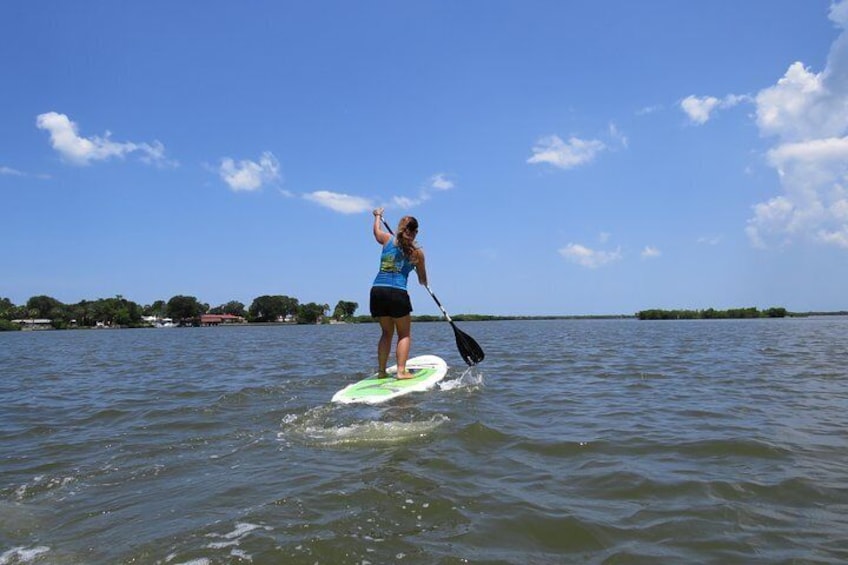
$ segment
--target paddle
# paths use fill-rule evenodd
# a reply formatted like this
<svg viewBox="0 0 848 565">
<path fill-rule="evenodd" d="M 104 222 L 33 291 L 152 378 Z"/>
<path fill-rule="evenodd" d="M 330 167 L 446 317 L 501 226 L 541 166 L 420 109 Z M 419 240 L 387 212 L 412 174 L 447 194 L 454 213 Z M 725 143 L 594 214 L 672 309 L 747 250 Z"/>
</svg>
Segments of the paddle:
<svg viewBox="0 0 848 565">
<path fill-rule="evenodd" d="M 443 306 L 427 284 L 425 287 L 453 329 L 455 336 L 457 348 L 462 358 L 470 367 L 482 362 L 485 356 L 484 352 L 480 346 L 471 336 L 460 330 L 448 314 Z M 389 233 L 394 237 L 394 233 L 383 217 L 381 216 L 381 220 L 384 226 Z"/>
</svg>

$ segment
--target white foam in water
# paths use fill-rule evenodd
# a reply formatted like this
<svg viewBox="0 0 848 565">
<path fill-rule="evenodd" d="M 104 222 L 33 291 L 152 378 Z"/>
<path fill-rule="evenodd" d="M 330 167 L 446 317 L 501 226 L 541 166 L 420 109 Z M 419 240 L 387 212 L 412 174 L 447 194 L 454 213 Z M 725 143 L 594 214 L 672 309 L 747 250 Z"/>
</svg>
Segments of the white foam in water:
<svg viewBox="0 0 848 565">
<path fill-rule="evenodd" d="M 455 379 L 440 382 L 439 385 L 440 390 L 446 391 L 464 388 L 472 389 L 483 385 L 483 374 L 474 366 L 470 366 L 463 372 L 461 376 Z"/>
<path fill-rule="evenodd" d="M 329 446 L 338 445 L 363 444 L 385 444 L 396 443 L 419 437 L 424 437 L 448 420 L 447 416 L 437 415 L 430 420 L 419 422 L 397 422 L 371 421 L 342 426 L 324 428 L 316 427 L 309 427 L 304 430 L 306 436 L 310 439 Z"/>
<path fill-rule="evenodd" d="M 285 441 L 293 439 L 299 441 L 327 446 L 390 444 L 399 443 L 417 438 L 424 437 L 450 419 L 446 416 L 437 414 L 428 420 L 407 422 L 402 421 L 368 420 L 350 423 L 337 421 L 341 418 L 349 418 L 351 412 L 349 408 L 332 405 L 312 408 L 301 415 L 291 414 L 285 416 L 282 421 L 283 430 L 277 433 L 278 439 Z"/>
<path fill-rule="evenodd" d="M 50 551 L 50 548 L 45 546 L 40 546 L 32 548 L 17 547 L 0 554 L 0 565 L 7 565 L 32 562 L 38 556 Z"/>
<path fill-rule="evenodd" d="M 242 550 L 237 549 L 242 539 L 251 532 L 258 529 L 272 530 L 271 527 L 258 525 L 244 522 L 240 522 L 235 525 L 235 529 L 231 532 L 224 534 L 206 534 L 210 538 L 220 538 L 226 541 L 209 542 L 206 547 L 210 549 L 222 549 L 231 548 L 230 555 L 241 560 L 252 561 L 252 557 Z"/>
<path fill-rule="evenodd" d="M 51 490 L 64 487 L 75 481 L 75 477 L 57 477 L 47 480 L 44 475 L 38 475 L 33 478 L 31 483 L 21 485 L 14 491 L 15 499 L 21 501 L 34 491 L 42 489 L 45 490 Z"/>
<path fill-rule="evenodd" d="M 210 563 L 209 558 L 198 558 L 183 562 L 174 563 L 174 565 L 209 565 Z M 165 563 L 170 563 L 177 558 L 177 554 L 169 554 L 165 559 Z"/>
</svg>

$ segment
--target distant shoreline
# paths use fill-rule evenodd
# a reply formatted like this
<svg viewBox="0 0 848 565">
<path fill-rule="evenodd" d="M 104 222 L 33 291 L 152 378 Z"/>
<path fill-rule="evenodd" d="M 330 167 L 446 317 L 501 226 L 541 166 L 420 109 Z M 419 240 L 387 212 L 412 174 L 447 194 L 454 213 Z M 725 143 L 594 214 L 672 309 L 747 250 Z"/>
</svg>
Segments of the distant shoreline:
<svg viewBox="0 0 848 565">
<path fill-rule="evenodd" d="M 500 321 L 523 320 L 533 321 L 556 320 L 604 320 L 627 319 L 639 319 L 639 314 L 582 315 L 526 315 L 508 316 L 486 315 L 469 315 L 461 314 L 450 317 L 455 321 Z M 777 317 L 798 318 L 848 316 L 848 311 L 839 311 L 825 312 L 812 311 L 808 312 L 786 312 L 784 316 L 775 316 Z M 664 319 L 756 319 L 769 316 L 759 316 L 755 318 L 735 317 L 731 316 L 710 318 L 696 317 L 682 317 Z M 436 321 L 441 321 L 445 319 L 437 316 L 412 316 L 413 321 L 421 322 Z M 361 321 L 374 321 L 368 317 L 363 316 L 359 318 L 369 318 Z"/>
<path fill-rule="evenodd" d="M 783 308 L 771 308 L 762 311 L 752 307 L 723 310 L 716 310 L 711 308 L 703 310 L 672 310 L 654 309 L 640 311 L 634 314 L 564 315 L 503 315 L 457 314 L 450 318 L 456 322 L 505 321 L 610 320 L 664 321 L 675 320 L 724 320 L 827 317 L 848 317 L 848 311 L 821 311 L 791 312 Z M 96 326 L 74 325 L 57 325 L 56 321 L 49 318 L 28 318 L 12 320 L 0 318 L 0 331 L 37 331 L 61 329 L 75 330 L 94 329 L 121 329 L 144 328 L 157 329 L 155 325 L 143 323 L 127 324 L 100 324 Z M 329 317 L 323 317 L 312 323 L 299 323 L 295 321 L 248 321 L 242 318 L 240 323 L 224 323 L 219 325 L 226 327 L 288 326 L 303 325 L 336 325 L 377 323 L 377 320 L 368 315 L 361 315 L 339 320 Z M 438 322 L 446 321 L 443 316 L 427 315 L 412 316 L 412 320 L 417 323 Z M 195 326 L 207 324 L 184 323 L 180 326 Z"/>
</svg>

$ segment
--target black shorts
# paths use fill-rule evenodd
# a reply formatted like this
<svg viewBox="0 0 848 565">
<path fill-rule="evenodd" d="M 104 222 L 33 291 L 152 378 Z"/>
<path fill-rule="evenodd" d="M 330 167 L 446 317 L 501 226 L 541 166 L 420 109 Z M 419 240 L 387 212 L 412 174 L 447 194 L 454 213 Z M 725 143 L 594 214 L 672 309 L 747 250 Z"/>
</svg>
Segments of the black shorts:
<svg viewBox="0 0 848 565">
<path fill-rule="evenodd" d="M 372 317 L 381 317 L 388 316 L 394 318 L 401 318 L 408 315 L 412 312 L 412 307 L 408 292 L 400 289 L 389 287 L 375 286 L 371 288 L 370 299 L 370 311 Z"/>
</svg>

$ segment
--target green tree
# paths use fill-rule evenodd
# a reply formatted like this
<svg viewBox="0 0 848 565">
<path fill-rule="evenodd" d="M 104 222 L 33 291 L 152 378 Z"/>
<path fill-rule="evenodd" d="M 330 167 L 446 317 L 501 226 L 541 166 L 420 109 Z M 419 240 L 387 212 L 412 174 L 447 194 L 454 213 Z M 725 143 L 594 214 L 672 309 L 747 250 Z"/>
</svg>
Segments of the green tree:
<svg viewBox="0 0 848 565">
<path fill-rule="evenodd" d="M 91 309 L 92 303 L 86 300 L 83 300 L 69 307 L 69 310 L 72 320 L 76 320 L 77 325 L 81 327 L 89 327 L 95 325 L 96 321 L 92 316 Z"/>
<path fill-rule="evenodd" d="M 319 323 L 321 319 L 329 309 L 329 305 L 320 305 L 316 303 L 308 303 L 299 307 L 297 311 L 297 324 L 312 324 Z"/>
<path fill-rule="evenodd" d="M 16 309 L 15 305 L 7 298 L 0 298 L 0 319 L 4 319 L 8 320 L 13 319 L 11 315 Z"/>
<path fill-rule="evenodd" d="M 68 325 L 72 320 L 76 320 L 77 325 L 91 327 L 100 323 L 112 327 L 136 327 L 141 325 L 143 309 L 140 305 L 117 294 L 117 297 L 88 301 L 84 300 L 74 305 L 67 307 L 63 324 Z"/>
<path fill-rule="evenodd" d="M 263 322 L 273 322 L 284 319 L 288 315 L 297 315 L 299 303 L 297 299 L 282 295 L 264 295 L 254 299 L 248 311 L 249 317 L 252 321 Z"/>
<path fill-rule="evenodd" d="M 198 317 L 207 311 L 205 305 L 200 303 L 196 297 L 192 296 L 177 295 L 171 298 L 168 302 L 166 308 L 167 316 L 177 320 L 182 324 L 193 324 Z"/>
<path fill-rule="evenodd" d="M 16 314 L 19 312 L 20 308 L 16 306 L 7 298 L 0 298 L 0 331 L 14 331 L 22 329 L 19 324 L 12 323 L 11 320 L 20 318 Z"/>
<path fill-rule="evenodd" d="M 245 317 L 245 306 L 243 303 L 236 301 L 231 301 L 216 307 L 209 310 L 209 313 L 216 314 L 227 314 Z"/>
<path fill-rule="evenodd" d="M 167 303 L 162 300 L 156 300 L 152 305 L 148 305 L 144 306 L 143 311 L 143 316 L 155 316 L 161 318 L 166 317 L 167 307 Z"/>
<path fill-rule="evenodd" d="M 141 320 L 143 310 L 141 306 L 134 302 L 126 299 L 123 296 L 119 295 L 113 298 L 107 300 L 112 309 L 113 320 L 113 325 L 126 326 L 138 326 Z"/>
<path fill-rule="evenodd" d="M 27 302 L 26 306 L 29 317 L 38 318 L 52 319 L 61 317 L 64 305 L 59 301 L 51 297 L 43 295 L 31 297 Z"/>
<path fill-rule="evenodd" d="M 335 307 L 332 315 L 333 319 L 340 321 L 350 319 L 353 315 L 358 307 L 358 303 L 354 302 L 342 301 L 340 300 Z"/>
</svg>

